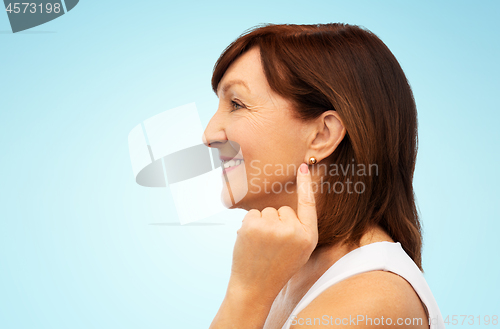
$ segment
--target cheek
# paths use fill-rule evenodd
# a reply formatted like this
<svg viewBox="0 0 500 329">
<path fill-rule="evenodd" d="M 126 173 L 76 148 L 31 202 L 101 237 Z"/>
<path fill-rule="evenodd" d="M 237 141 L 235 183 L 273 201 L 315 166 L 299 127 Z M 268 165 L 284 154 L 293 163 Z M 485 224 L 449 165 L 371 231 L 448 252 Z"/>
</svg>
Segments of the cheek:
<svg viewBox="0 0 500 329">
<path fill-rule="evenodd" d="M 301 162 L 303 157 L 303 146 L 304 142 L 299 138 L 298 134 L 294 132 L 295 127 L 289 127 L 286 122 L 282 124 L 275 125 L 265 137 L 264 145 L 265 143 L 264 152 L 269 163 L 284 165 L 296 164 Z"/>
<path fill-rule="evenodd" d="M 231 129 L 227 129 L 227 134 L 229 138 L 238 143 L 241 148 L 241 152 L 245 160 L 258 159 L 263 146 L 266 146 L 265 139 L 267 132 L 264 127 L 254 120 L 250 120 L 246 118 L 241 118 L 238 122 L 232 125 Z"/>
<path fill-rule="evenodd" d="M 255 114 L 242 117 L 232 125 L 228 135 L 233 137 L 234 141 L 240 145 L 242 154 L 245 161 L 245 169 L 249 183 L 252 179 L 261 183 L 278 181 L 279 182 L 295 181 L 296 172 L 294 168 L 298 167 L 303 160 L 303 154 L 300 135 L 300 127 L 288 117 L 284 115 L 271 115 L 267 112 L 267 116 Z"/>
<path fill-rule="evenodd" d="M 295 159 L 293 152 L 288 152 L 283 149 L 276 147 L 278 142 L 266 137 L 264 144 L 258 144 L 258 149 L 253 149 L 249 156 L 245 158 L 245 167 L 249 189 L 252 194 L 268 194 L 272 191 L 279 193 L 288 182 L 295 182 L 298 165 Z M 255 191 L 260 191 L 260 193 L 255 193 Z"/>
</svg>

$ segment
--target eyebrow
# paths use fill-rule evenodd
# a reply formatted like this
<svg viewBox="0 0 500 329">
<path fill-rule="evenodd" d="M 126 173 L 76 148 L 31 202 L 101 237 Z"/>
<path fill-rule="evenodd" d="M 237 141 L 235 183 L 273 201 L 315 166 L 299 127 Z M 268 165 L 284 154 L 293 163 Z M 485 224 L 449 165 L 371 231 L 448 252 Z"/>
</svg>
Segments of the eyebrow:
<svg viewBox="0 0 500 329">
<path fill-rule="evenodd" d="M 248 86 L 244 81 L 239 79 L 234 79 L 236 80 L 232 80 L 226 83 L 221 89 L 222 93 L 226 93 L 232 86 L 238 84 L 243 86 L 248 90 L 246 91 L 250 92 L 250 88 Z"/>
</svg>

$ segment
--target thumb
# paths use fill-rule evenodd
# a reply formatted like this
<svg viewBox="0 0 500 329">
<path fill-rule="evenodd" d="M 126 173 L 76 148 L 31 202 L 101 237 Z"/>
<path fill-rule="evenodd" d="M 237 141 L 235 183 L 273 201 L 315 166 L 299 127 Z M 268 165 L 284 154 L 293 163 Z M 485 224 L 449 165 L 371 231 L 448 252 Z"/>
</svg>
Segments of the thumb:
<svg viewBox="0 0 500 329">
<path fill-rule="evenodd" d="M 310 172 L 307 163 L 302 163 L 299 167 L 297 175 L 297 192 L 298 196 L 297 215 L 299 220 L 302 224 L 311 228 L 317 228 L 317 213 L 315 200 L 312 185 L 311 173 Z"/>
</svg>

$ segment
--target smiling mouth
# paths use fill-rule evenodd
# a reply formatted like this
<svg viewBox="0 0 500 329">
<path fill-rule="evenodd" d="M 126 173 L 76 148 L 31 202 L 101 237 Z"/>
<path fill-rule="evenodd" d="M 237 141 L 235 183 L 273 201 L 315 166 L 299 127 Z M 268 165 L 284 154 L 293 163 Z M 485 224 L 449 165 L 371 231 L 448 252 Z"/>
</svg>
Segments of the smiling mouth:
<svg viewBox="0 0 500 329">
<path fill-rule="evenodd" d="M 242 159 L 233 159 L 229 160 L 222 160 L 221 165 L 223 169 L 224 172 L 228 172 L 232 170 L 242 164 L 245 161 Z"/>
</svg>

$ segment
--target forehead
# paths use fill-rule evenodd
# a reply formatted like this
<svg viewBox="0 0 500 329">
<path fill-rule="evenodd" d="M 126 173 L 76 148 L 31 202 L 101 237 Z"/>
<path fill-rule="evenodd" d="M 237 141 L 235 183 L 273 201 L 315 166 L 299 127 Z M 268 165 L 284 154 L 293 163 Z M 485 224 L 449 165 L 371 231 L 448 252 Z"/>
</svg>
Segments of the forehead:
<svg viewBox="0 0 500 329">
<path fill-rule="evenodd" d="M 242 88 L 253 94 L 254 93 L 265 92 L 270 89 L 265 76 L 261 60 L 259 48 L 254 47 L 243 54 L 239 57 L 229 66 L 219 84 L 217 93 L 219 96 L 223 93 L 234 87 Z"/>
</svg>

